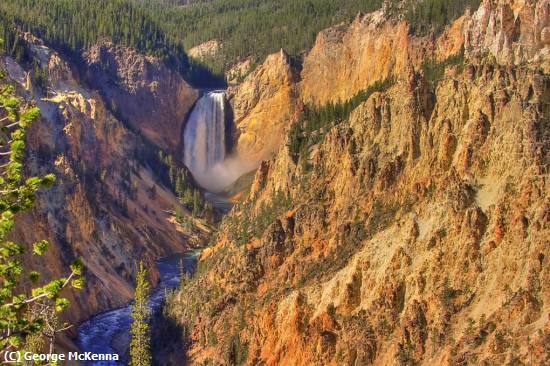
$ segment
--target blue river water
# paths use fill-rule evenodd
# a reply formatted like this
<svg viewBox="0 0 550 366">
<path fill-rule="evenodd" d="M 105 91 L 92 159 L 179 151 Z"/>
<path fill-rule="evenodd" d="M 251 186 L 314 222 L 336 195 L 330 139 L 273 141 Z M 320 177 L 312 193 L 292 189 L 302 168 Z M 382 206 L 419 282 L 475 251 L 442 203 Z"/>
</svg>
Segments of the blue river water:
<svg viewBox="0 0 550 366">
<path fill-rule="evenodd" d="M 99 314 L 84 322 L 78 328 L 78 333 L 77 344 L 82 352 L 91 352 L 97 354 L 119 354 L 120 361 L 111 361 L 91 362 L 86 365 L 93 366 L 122 366 L 127 364 L 124 361 L 130 337 L 129 333 L 132 322 L 130 304 L 125 307 L 116 309 Z M 149 305 L 153 312 L 162 305 L 167 291 L 175 288 L 179 285 L 182 268 L 186 273 L 191 274 L 195 271 L 197 260 L 197 253 L 193 252 L 189 252 L 184 254 L 177 254 L 161 259 L 157 263 L 157 267 L 161 276 L 159 284 L 152 292 Z"/>
</svg>

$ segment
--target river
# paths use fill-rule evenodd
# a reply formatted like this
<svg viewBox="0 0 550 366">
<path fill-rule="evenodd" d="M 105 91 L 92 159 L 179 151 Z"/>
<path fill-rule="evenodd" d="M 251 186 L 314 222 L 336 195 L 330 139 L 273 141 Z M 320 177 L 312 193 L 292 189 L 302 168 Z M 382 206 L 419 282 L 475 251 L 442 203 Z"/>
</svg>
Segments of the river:
<svg viewBox="0 0 550 366">
<path fill-rule="evenodd" d="M 130 304 L 125 307 L 116 309 L 99 314 L 84 322 L 78 328 L 78 332 L 77 345 L 80 347 L 81 351 L 99 354 L 111 354 L 116 353 L 120 355 L 120 359 L 123 360 L 128 348 L 130 336 L 129 334 L 131 323 L 132 322 Z M 178 254 L 158 260 L 157 265 L 161 278 L 159 284 L 152 292 L 149 305 L 152 311 L 158 309 L 162 304 L 167 290 L 175 288 L 179 285 L 182 265 L 186 273 L 192 274 L 196 268 L 197 258 L 197 252 L 190 252 L 183 254 Z M 127 364 L 123 361 L 119 362 L 90 362 L 88 366 L 123 366 Z"/>
</svg>

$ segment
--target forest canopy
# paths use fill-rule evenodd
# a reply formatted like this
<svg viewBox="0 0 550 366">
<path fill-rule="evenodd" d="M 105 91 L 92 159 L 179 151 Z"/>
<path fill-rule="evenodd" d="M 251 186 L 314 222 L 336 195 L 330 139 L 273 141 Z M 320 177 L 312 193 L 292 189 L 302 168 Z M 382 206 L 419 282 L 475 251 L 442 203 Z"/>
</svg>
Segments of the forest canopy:
<svg viewBox="0 0 550 366">
<path fill-rule="evenodd" d="M 20 31 L 29 32 L 42 39 L 57 50 L 68 53 L 75 53 L 87 48 L 98 42 L 102 38 L 108 37 L 115 43 L 135 48 L 142 52 L 158 57 L 181 70 L 187 68 L 187 59 L 182 42 L 166 34 L 154 19 L 150 11 L 127 0 L 1 0 L 0 5 L 0 36 L 5 39 L 7 51 L 17 43 L 17 35 L 13 33 L 15 28 Z"/>
<path fill-rule="evenodd" d="M 384 4 L 388 16 L 399 19 L 406 19 L 411 25 L 411 31 L 418 34 L 439 33 L 450 23 L 463 14 L 467 8 L 475 9 L 479 6 L 480 0 L 394 0 L 390 1 L 378 0 L 204 0 L 165 0 L 143 1 L 152 11 L 165 31 L 174 37 L 183 41 L 187 49 L 213 39 L 220 41 L 223 45 L 222 49 L 215 57 L 211 57 L 205 61 L 212 69 L 219 73 L 238 60 L 250 57 L 256 62 L 262 62 L 267 55 L 276 52 L 282 48 L 293 56 L 298 56 L 311 48 L 318 33 L 323 29 L 342 22 L 351 20 L 360 13 L 367 13 L 380 9 Z"/>
<path fill-rule="evenodd" d="M 94 0 L 1 0 L 0 5 L 0 34 L 6 41 L 6 51 L 13 53 L 17 49 L 19 40 L 13 29 L 31 32 L 58 50 L 72 53 L 76 53 L 96 43 L 106 36 L 116 43 L 132 47 L 144 53 L 159 57 L 179 70 L 193 82 L 217 75 L 215 81 L 223 78 L 223 73 L 237 61 L 250 57 L 254 63 L 261 63 L 267 55 L 282 49 L 294 56 L 299 56 L 311 48 L 319 31 L 332 25 L 351 20 L 359 13 L 367 13 L 385 6 L 387 14 L 392 17 L 407 20 L 411 25 L 411 31 L 423 35 L 440 32 L 451 22 L 463 14 L 468 7 L 474 9 L 479 6 L 480 0 L 423 0 L 419 1 L 349 0 Z M 218 40 L 223 46 L 218 53 L 199 62 L 188 60 L 185 50 L 210 40 Z M 20 56 L 24 56 L 24 52 L 19 50 Z"/>
</svg>

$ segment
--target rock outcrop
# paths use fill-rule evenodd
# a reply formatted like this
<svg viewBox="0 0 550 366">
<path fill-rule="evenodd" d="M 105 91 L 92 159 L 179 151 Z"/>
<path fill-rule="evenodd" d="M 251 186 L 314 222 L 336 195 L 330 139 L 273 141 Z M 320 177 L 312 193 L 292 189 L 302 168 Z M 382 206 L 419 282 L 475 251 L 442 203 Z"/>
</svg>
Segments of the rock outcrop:
<svg viewBox="0 0 550 366">
<path fill-rule="evenodd" d="M 252 70 L 253 64 L 251 58 L 247 58 L 237 62 L 225 72 L 225 77 L 229 85 L 238 85 Z"/>
<path fill-rule="evenodd" d="M 550 265 L 550 208 L 548 174 L 550 163 L 550 76 L 544 72 L 545 48 L 520 56 L 529 58 L 529 68 L 504 55 L 518 54 L 511 43 L 488 54 L 471 37 L 481 14 L 494 22 L 507 7 L 516 11 L 519 27 L 525 35 L 539 32 L 527 29 L 529 13 L 540 18 L 542 2 L 500 2 L 498 6 L 486 0 L 478 12 L 460 18 L 427 50 L 417 50 L 425 39 L 411 40 L 406 24 L 389 25 L 377 22 L 380 12 L 356 19 L 350 29 L 341 26 L 322 33 L 304 65 L 298 89 L 306 102 L 317 103 L 347 99 L 373 82 L 392 74 L 397 81 L 388 89 L 371 95 L 344 119 L 312 131 L 319 137 L 296 159 L 288 151 L 293 141 L 285 140 L 272 161 L 261 163 L 248 198 L 225 219 L 216 244 L 202 257 L 197 276 L 168 301 L 168 320 L 185 328 L 189 364 L 303 365 L 520 364 L 536 365 L 550 363 Z M 464 48 L 466 58 L 444 68 L 440 75 L 422 75 L 423 62 L 448 59 Z M 256 103 L 234 102 L 237 117 L 247 115 Z M 369 36 L 352 38 L 354 29 L 362 29 Z M 368 46 L 377 52 L 360 52 Z"/>
<path fill-rule="evenodd" d="M 244 160 L 256 161 L 267 160 L 271 158 L 280 146 L 287 129 L 297 116 L 298 104 L 296 89 L 296 82 L 298 78 L 298 74 L 289 57 L 282 49 L 280 52 L 269 56 L 263 64 L 259 66 L 237 87 L 229 88 L 228 95 L 233 109 L 234 121 L 237 130 L 236 145 L 236 153 Z"/>
<path fill-rule="evenodd" d="M 205 42 L 189 49 L 188 54 L 191 57 L 197 59 L 202 59 L 206 57 L 211 57 L 216 55 L 220 49 L 221 45 L 217 40 L 211 40 L 206 42 Z"/>
<path fill-rule="evenodd" d="M 185 120 L 199 95 L 198 91 L 194 89 L 176 72 L 167 67 L 159 60 L 150 56 L 145 56 L 129 48 L 118 46 L 112 43 L 106 42 L 93 47 L 86 53 L 85 57 L 87 64 L 86 79 L 95 89 L 99 90 L 102 96 L 117 117 L 128 124 L 135 131 L 141 133 L 148 139 L 157 145 L 164 147 L 175 153 L 180 151 L 181 137 Z"/>
<path fill-rule="evenodd" d="M 466 33 L 466 47 L 469 53 L 477 55 L 488 53 L 494 56 L 499 63 L 518 65 L 533 63 L 542 67 L 548 72 L 550 68 L 549 58 L 550 54 L 550 0 L 535 1 L 505 0 L 496 1 L 492 0 L 485 0 L 477 11 L 473 14 Z"/>
</svg>

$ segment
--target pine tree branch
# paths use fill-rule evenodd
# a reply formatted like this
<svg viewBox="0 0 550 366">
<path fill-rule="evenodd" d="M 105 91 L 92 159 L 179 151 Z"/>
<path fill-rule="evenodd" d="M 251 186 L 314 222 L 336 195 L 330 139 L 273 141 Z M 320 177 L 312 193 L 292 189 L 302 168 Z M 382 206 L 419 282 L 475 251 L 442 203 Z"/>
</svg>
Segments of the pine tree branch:
<svg viewBox="0 0 550 366">
<path fill-rule="evenodd" d="M 56 330 L 53 332 L 57 333 L 65 331 L 73 327 L 72 323 L 71 325 L 68 325 L 62 328 Z"/>
<path fill-rule="evenodd" d="M 6 128 L 11 128 L 19 125 L 21 123 L 18 121 L 16 122 L 14 122 L 8 125 L 4 126 Z"/>
<path fill-rule="evenodd" d="M 2 307 L 12 307 L 18 305 L 27 305 L 34 302 L 51 295 L 50 291 L 40 294 L 25 300 L 21 302 L 14 302 L 2 305 Z M 75 271 L 72 271 L 70 275 L 64 282 L 59 291 L 60 291 L 66 287 L 70 281 L 75 275 Z"/>
</svg>

